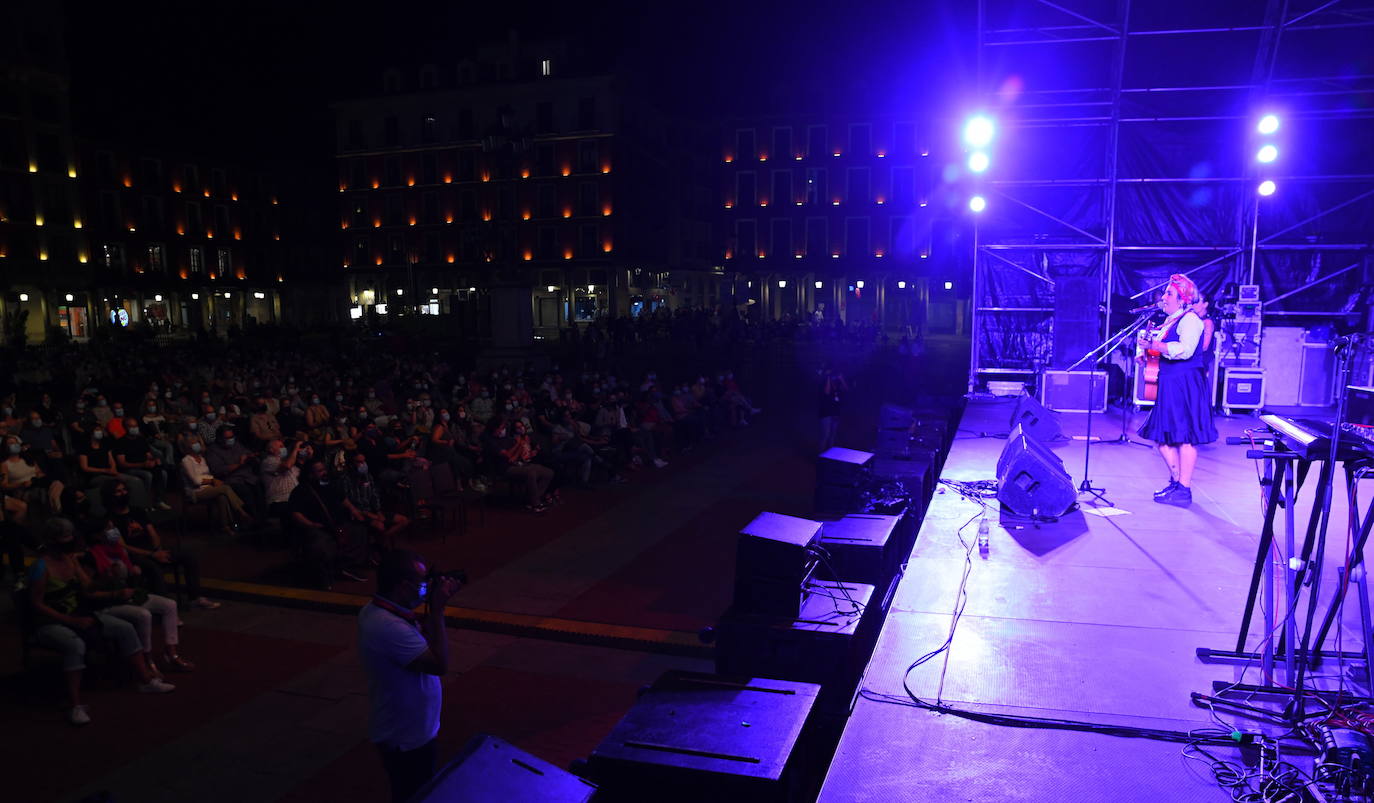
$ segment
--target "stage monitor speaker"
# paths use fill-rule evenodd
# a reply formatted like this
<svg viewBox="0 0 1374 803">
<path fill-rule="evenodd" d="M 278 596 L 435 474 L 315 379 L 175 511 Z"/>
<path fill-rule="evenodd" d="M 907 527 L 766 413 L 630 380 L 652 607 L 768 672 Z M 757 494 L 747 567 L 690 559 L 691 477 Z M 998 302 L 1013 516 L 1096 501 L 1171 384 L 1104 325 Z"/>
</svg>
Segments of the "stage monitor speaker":
<svg viewBox="0 0 1374 803">
<path fill-rule="evenodd" d="M 768 512 L 764 512 L 754 519 L 739 533 L 735 574 L 734 608 L 738 613 L 788 617 L 798 616 L 805 582 L 814 565 L 814 559 L 809 550 L 820 535 L 821 525 L 817 521 Z"/>
<path fill-rule="evenodd" d="M 468 742 L 461 752 L 410 799 L 410 803 L 447 803 L 451 801 L 464 801 L 468 803 L 584 803 L 592 799 L 598 789 L 590 782 L 532 755 L 494 736 L 479 734 Z"/>
<path fill-rule="evenodd" d="M 910 408 L 888 403 L 884 403 L 880 409 L 879 424 L 879 429 L 902 429 L 909 428 L 915 419 L 915 412 Z"/>
<path fill-rule="evenodd" d="M 1013 429 L 1019 424 L 1025 433 L 1042 442 L 1047 442 L 1057 439 L 1061 433 L 1058 415 L 1045 407 L 1028 393 L 1018 397 L 1008 425 L 1009 429 Z"/>
<path fill-rule="evenodd" d="M 1357 426 L 1374 427 L 1374 387 L 1363 387 L 1355 385 L 1350 385 L 1345 389 L 1346 411 L 1346 422 Z"/>
<path fill-rule="evenodd" d="M 999 468 L 997 498 L 1004 508 L 1015 514 L 1037 517 L 1058 518 L 1070 510 L 1076 502 L 1077 494 L 1072 480 L 1060 460 L 1032 438 L 1023 437 L 1009 440 L 998 463 Z"/>
<path fill-rule="evenodd" d="M 1017 454 L 1028 451 L 1033 451 L 1046 463 L 1057 467 L 1062 471 L 1067 474 L 1060 457 L 1041 442 L 1029 437 L 1021 426 L 1017 425 L 1012 431 L 999 457 L 996 469 L 996 476 L 1001 477 Z"/>
<path fill-rule="evenodd" d="M 818 459 L 816 477 L 817 485 L 857 486 L 866 484 L 869 480 L 869 473 L 874 454 L 867 452 L 840 447 L 832 447 L 821 454 Z"/>
<path fill-rule="evenodd" d="M 1048 370 L 1041 372 L 1039 380 L 1040 401 L 1049 409 L 1060 412 L 1105 412 L 1108 404 L 1109 384 L 1107 372 L 1099 370 L 1089 371 Z"/>
</svg>

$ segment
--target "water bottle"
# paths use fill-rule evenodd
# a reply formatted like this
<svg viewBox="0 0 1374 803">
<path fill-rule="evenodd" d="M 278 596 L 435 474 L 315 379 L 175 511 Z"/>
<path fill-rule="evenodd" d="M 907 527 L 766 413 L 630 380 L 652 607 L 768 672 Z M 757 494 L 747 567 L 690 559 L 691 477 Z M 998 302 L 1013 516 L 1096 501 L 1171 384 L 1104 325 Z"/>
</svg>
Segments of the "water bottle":
<svg viewBox="0 0 1374 803">
<path fill-rule="evenodd" d="M 981 555 L 985 557 L 988 555 L 990 547 L 990 522 L 987 518 L 983 518 L 979 524 L 977 538 L 979 551 Z"/>
</svg>

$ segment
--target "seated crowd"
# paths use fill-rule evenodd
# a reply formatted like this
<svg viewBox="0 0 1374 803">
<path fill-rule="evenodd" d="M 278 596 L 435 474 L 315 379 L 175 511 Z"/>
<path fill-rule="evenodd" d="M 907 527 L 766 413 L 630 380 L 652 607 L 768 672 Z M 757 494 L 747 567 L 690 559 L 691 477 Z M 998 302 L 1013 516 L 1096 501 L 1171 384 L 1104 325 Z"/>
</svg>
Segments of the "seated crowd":
<svg viewBox="0 0 1374 803">
<path fill-rule="evenodd" d="M 15 576 L 21 575 L 24 547 L 37 548 L 45 519 L 65 516 L 80 532 L 101 530 L 91 522 L 112 515 L 135 565 L 154 563 L 146 574 L 162 579 L 161 566 L 181 567 L 196 605 L 209 605 L 191 579 L 198 576 L 192 556 L 163 549 L 150 522 L 180 498 L 182 506 L 203 504 L 222 533 L 259 532 L 270 522 L 285 535 L 316 585 L 327 586 L 339 576 L 358 579 L 382 545 L 396 540 L 426 502 L 416 487 L 486 493 L 499 483 L 536 515 L 561 501 L 563 488 L 622 482 L 629 471 L 667 465 L 667 458 L 730 428 L 746 427 L 755 409 L 729 370 L 661 380 L 655 370 L 634 378 L 601 371 L 459 370 L 440 357 L 406 358 L 360 347 L 332 362 L 304 354 L 223 351 L 211 359 L 190 344 L 149 354 L 115 353 L 73 367 L 74 397 L 60 404 L 53 394 L 68 395 L 56 378 L 37 388 L 32 398 L 0 398 L 4 454 L 0 456 L 1 532 Z M 113 488 L 126 507 L 110 508 Z M 84 507 L 72 510 L 74 494 Z"/>
</svg>

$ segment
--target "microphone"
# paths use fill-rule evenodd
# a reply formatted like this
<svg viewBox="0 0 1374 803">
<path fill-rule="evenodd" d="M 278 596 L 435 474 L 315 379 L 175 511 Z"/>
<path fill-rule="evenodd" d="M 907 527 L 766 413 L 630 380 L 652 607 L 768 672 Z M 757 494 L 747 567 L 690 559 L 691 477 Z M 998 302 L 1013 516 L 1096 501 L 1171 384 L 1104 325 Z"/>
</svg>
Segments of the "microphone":
<svg viewBox="0 0 1374 803">
<path fill-rule="evenodd" d="M 1159 305 L 1155 303 L 1144 305 L 1131 309 L 1128 314 L 1140 314 L 1148 311 L 1157 310 Z"/>
</svg>

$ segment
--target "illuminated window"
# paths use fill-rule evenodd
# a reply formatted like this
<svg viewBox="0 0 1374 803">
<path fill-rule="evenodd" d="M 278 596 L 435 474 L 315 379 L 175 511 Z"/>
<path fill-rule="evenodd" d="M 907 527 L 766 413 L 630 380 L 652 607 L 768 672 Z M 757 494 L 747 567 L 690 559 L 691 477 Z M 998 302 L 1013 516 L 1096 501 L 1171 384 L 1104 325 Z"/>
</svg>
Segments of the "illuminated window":
<svg viewBox="0 0 1374 803">
<path fill-rule="evenodd" d="M 736 132 L 736 140 L 735 157 L 744 160 L 751 160 L 757 157 L 756 146 L 756 138 L 754 129 L 738 129 Z"/>
<path fill-rule="evenodd" d="M 543 59 L 540 63 L 541 76 L 548 77 L 552 75 L 551 63 L 551 59 Z"/>
<path fill-rule="evenodd" d="M 147 255 L 149 267 L 151 271 L 161 272 L 165 271 L 165 247 L 161 244 L 152 244 L 147 247 Z"/>
<path fill-rule="evenodd" d="M 226 274 L 230 271 L 231 261 L 231 253 L 229 249 L 217 249 L 217 267 L 221 275 Z"/>
<path fill-rule="evenodd" d="M 189 250 L 189 263 L 191 272 L 197 274 L 201 273 L 204 268 L 204 253 L 202 247 L 191 247 Z"/>
</svg>

